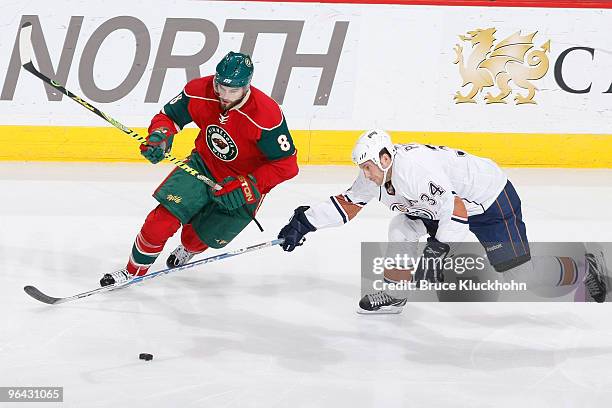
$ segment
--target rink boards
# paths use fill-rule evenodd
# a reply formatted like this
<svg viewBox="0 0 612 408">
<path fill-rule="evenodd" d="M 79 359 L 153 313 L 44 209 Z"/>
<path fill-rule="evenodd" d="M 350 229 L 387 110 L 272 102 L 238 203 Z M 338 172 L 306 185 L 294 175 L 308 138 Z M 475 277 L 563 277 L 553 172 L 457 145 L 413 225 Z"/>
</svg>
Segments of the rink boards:
<svg viewBox="0 0 612 408">
<path fill-rule="evenodd" d="M 135 142 L 65 97 L 61 98 L 19 67 L 19 54 L 16 45 L 18 29 L 23 21 L 32 21 L 35 60 L 40 69 L 128 126 L 133 126 L 143 133 L 151 117 L 183 88 L 186 79 L 212 73 L 218 60 L 230 49 L 252 53 L 256 68 L 253 84 L 280 102 L 298 147 L 301 164 L 348 164 L 352 143 L 363 129 L 377 127 L 391 130 L 396 142 L 416 141 L 464 148 L 472 153 L 488 156 L 505 166 L 612 167 L 612 138 L 608 127 L 612 120 L 612 55 L 606 52 L 612 37 L 612 11 L 605 8 L 475 7 L 393 4 L 328 4 L 253 2 L 194 2 L 179 0 L 172 2 L 172 15 L 165 16 L 148 2 L 122 2 L 110 0 L 101 5 L 75 1 L 60 10 L 42 1 L 5 6 L 8 24 L 1 26 L 0 56 L 1 87 L 0 104 L 0 160 L 91 161 L 141 161 Z M 191 149 L 196 129 L 188 129 L 176 140 L 175 155 L 185 154 Z"/>
</svg>

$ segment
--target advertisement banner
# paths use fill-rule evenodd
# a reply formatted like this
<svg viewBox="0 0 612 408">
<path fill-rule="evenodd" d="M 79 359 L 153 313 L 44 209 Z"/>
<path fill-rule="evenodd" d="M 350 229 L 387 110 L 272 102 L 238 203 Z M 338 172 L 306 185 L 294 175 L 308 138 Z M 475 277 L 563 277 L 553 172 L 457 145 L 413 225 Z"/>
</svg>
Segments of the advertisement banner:
<svg viewBox="0 0 612 408">
<path fill-rule="evenodd" d="M 612 120 L 612 56 L 608 51 L 612 34 L 612 9 L 421 6 L 373 4 L 336 4 L 192 1 L 178 0 L 168 3 L 108 0 L 103 3 L 65 2 L 63 8 L 41 1 L 3 6 L 5 24 L 0 27 L 0 120 L 3 125 L 27 132 L 42 126 L 55 135 L 58 127 L 105 126 L 67 98 L 38 81 L 20 67 L 18 33 L 23 22 L 32 22 L 34 59 L 41 72 L 72 89 L 129 126 L 145 127 L 162 105 L 177 95 L 189 79 L 212 74 L 219 59 L 231 49 L 251 54 L 256 68 L 252 84 L 272 96 L 282 107 L 289 123 L 314 159 L 306 162 L 347 162 L 346 150 L 360 130 L 376 127 L 396 131 L 399 141 L 425 139 L 435 142 L 459 141 L 462 146 L 491 142 L 481 153 L 494 156 L 510 143 L 513 157 L 501 157 L 505 164 L 533 163 L 531 153 L 543 159 L 568 142 L 574 151 L 584 145 L 583 155 L 599 152 L 596 166 L 612 165 L 609 124 Z M 320 159 L 325 150 L 332 152 Z"/>
</svg>

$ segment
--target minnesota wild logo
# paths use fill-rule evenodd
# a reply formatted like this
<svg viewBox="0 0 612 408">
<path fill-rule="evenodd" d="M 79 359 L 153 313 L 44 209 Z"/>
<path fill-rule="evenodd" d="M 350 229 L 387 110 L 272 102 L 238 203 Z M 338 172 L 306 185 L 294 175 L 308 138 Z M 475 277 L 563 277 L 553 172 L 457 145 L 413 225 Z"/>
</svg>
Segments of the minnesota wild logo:
<svg viewBox="0 0 612 408">
<path fill-rule="evenodd" d="M 209 125 L 206 129 L 206 141 L 208 147 L 213 154 L 221 160 L 226 161 L 232 161 L 238 156 L 238 149 L 236 144 L 227 132 L 222 128 L 215 125 Z"/>
</svg>

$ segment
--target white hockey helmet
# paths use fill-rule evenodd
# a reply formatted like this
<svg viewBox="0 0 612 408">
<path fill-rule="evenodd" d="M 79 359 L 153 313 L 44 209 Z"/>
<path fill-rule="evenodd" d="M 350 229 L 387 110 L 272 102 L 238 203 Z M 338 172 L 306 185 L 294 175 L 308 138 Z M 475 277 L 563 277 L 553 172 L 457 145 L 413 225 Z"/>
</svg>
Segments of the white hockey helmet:
<svg viewBox="0 0 612 408">
<path fill-rule="evenodd" d="M 355 164 L 360 165 L 370 160 L 376 164 L 383 172 L 389 169 L 383 169 L 380 159 L 380 154 L 383 149 L 387 150 L 391 156 L 392 161 L 393 160 L 396 150 L 389 134 L 383 130 L 377 129 L 369 130 L 361 134 L 354 147 L 352 153 L 352 160 Z"/>
</svg>

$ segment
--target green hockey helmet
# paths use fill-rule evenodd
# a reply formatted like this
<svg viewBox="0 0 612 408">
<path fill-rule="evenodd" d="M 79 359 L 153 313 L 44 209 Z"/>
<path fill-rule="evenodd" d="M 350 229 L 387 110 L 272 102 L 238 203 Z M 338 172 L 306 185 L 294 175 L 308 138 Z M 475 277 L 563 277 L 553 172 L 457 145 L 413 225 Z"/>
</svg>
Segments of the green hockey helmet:
<svg viewBox="0 0 612 408">
<path fill-rule="evenodd" d="M 237 53 L 230 51 L 218 64 L 216 67 L 215 82 L 220 85 L 234 88 L 248 86 L 252 78 L 254 70 L 253 64 L 250 56 L 242 53 Z"/>
</svg>

